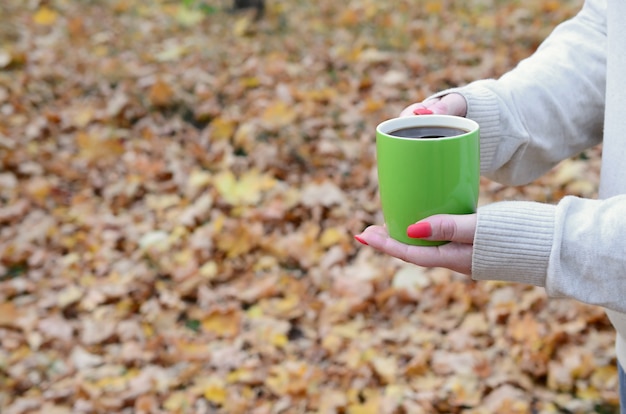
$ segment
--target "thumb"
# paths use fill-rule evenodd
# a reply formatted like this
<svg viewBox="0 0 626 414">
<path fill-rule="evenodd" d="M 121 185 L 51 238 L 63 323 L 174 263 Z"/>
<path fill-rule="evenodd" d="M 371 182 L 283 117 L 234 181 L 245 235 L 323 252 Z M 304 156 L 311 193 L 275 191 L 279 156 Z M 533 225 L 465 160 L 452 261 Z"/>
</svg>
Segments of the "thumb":
<svg viewBox="0 0 626 414">
<path fill-rule="evenodd" d="M 464 97 L 457 93 L 451 93 L 446 95 L 445 95 L 438 99 L 427 100 L 424 103 L 425 108 L 431 111 L 435 114 L 465 116 L 467 112 L 467 103 Z"/>
<path fill-rule="evenodd" d="M 476 214 L 462 215 L 441 215 L 431 216 L 407 227 L 407 235 L 412 238 L 416 238 L 435 241 L 449 241 L 468 244 L 473 244 L 476 227 Z"/>
<path fill-rule="evenodd" d="M 458 93 L 453 92 L 441 97 L 428 99 L 422 102 L 412 104 L 403 109 L 400 114 L 401 117 L 417 115 L 439 114 L 446 115 L 466 116 L 467 110 L 467 103 L 464 97 Z"/>
</svg>

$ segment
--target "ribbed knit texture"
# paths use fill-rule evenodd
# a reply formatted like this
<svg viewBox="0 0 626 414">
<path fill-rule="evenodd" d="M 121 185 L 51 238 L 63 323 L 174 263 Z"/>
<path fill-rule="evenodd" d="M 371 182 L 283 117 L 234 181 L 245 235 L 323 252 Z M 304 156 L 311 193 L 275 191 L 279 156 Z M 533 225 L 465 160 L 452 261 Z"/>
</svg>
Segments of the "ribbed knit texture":
<svg viewBox="0 0 626 414">
<path fill-rule="evenodd" d="M 472 277 L 477 280 L 497 280 L 524 283 L 544 287 L 552 244 L 554 228 L 554 213 L 555 207 L 551 205 L 531 202 L 501 202 L 487 205 L 478 209 L 478 221 L 474 247 L 472 270 Z"/>
<path fill-rule="evenodd" d="M 466 97 L 468 107 L 467 116 L 471 119 L 476 120 L 480 126 L 481 140 L 480 144 L 481 160 L 481 174 L 491 170 L 496 151 L 501 138 L 500 129 L 500 120 L 497 101 L 494 98 L 493 92 L 488 89 L 477 87 L 476 88 L 468 87 L 472 91 Z"/>
</svg>

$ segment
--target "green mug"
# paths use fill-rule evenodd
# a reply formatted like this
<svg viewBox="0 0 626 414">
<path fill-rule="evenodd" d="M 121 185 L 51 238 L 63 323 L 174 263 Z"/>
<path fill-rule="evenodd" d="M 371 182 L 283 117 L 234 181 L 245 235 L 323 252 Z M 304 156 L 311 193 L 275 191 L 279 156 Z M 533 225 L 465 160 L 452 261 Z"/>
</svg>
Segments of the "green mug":
<svg viewBox="0 0 626 414">
<path fill-rule="evenodd" d="M 479 126 L 476 122 L 466 118 L 448 115 L 418 115 L 391 119 L 378 124 L 376 131 L 377 162 L 380 198 L 385 224 L 390 236 L 394 239 L 406 244 L 427 246 L 442 245 L 445 241 L 429 241 L 407 237 L 407 227 L 427 217 L 437 214 L 469 214 L 475 212 L 478 203 L 480 171 Z"/>
</svg>

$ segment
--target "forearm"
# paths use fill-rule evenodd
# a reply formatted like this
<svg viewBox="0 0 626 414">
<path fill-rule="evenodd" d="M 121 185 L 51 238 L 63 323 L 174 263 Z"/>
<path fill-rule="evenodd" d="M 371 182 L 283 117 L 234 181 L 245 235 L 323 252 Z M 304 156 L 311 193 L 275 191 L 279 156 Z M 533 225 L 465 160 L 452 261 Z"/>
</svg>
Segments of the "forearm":
<svg viewBox="0 0 626 414">
<path fill-rule="evenodd" d="M 544 286 L 550 297 L 569 297 L 585 303 L 596 305 L 626 313 L 626 243 L 623 237 L 626 232 L 626 225 L 623 220 L 623 213 L 626 209 L 626 195 L 602 200 L 587 200 L 574 197 L 565 197 L 557 206 L 530 202 L 504 202 L 492 204 L 479 209 L 472 262 L 472 278 L 479 280 L 502 280 Z"/>
</svg>

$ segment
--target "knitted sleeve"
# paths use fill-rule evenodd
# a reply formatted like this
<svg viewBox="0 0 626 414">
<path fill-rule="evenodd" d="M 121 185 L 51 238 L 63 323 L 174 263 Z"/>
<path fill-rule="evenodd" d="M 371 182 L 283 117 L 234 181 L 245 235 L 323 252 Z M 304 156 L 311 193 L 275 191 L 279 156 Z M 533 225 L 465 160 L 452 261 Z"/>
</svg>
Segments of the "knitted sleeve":
<svg viewBox="0 0 626 414">
<path fill-rule="evenodd" d="M 579 13 L 573 18 L 559 25 L 541 45 L 533 55 L 519 63 L 517 67 L 497 80 L 483 80 L 474 82 L 464 87 L 441 92 L 438 96 L 454 91 L 464 95 L 468 105 L 467 117 L 477 121 L 481 127 L 481 170 L 483 175 L 502 183 L 514 185 L 526 184 L 540 176 L 559 162 L 600 142 L 602 137 L 606 76 L 606 5 L 604 0 L 587 0 Z"/>
<path fill-rule="evenodd" d="M 623 217 L 626 206 L 626 194 L 603 200 L 592 200 L 566 196 L 557 206 L 532 202 L 503 202 L 490 204 L 479 209 L 477 231 L 475 237 L 472 277 L 478 280 L 505 280 L 543 286 L 550 297 L 567 297 L 620 312 L 626 313 L 626 284 L 623 279 L 626 272 L 626 245 L 623 241 L 623 236 L 626 232 L 626 223 Z"/>
</svg>

